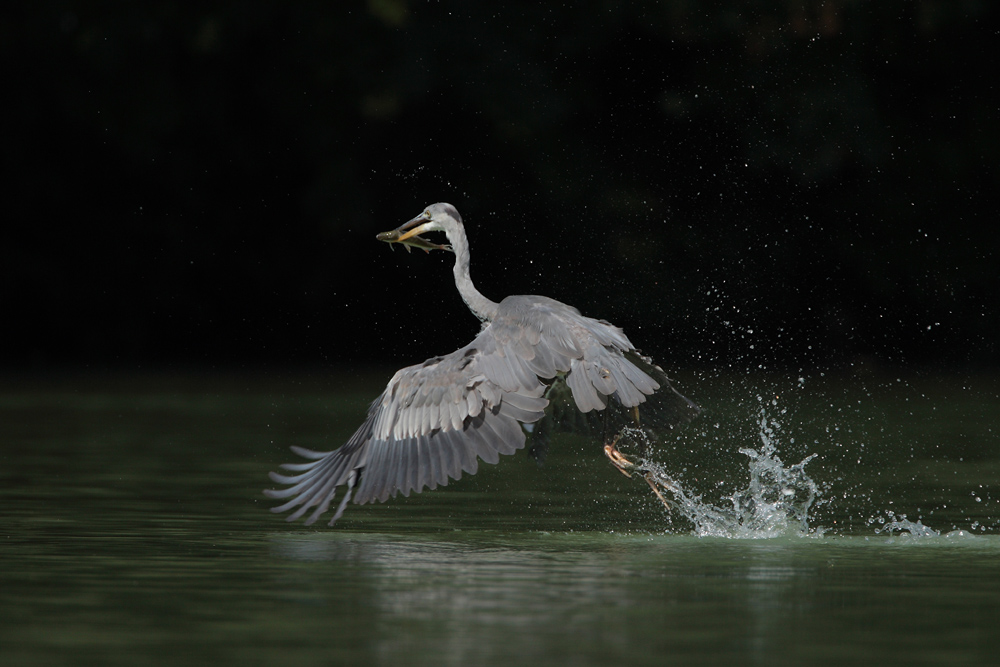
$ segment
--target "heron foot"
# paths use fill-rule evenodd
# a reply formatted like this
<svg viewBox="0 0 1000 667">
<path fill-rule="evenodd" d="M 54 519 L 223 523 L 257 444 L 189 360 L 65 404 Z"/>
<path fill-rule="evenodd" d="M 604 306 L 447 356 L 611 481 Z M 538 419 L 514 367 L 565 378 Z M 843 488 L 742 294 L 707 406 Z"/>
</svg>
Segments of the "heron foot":
<svg viewBox="0 0 1000 667">
<path fill-rule="evenodd" d="M 620 436 L 616 435 L 613 441 L 604 445 L 604 450 L 611 463 L 623 474 L 627 477 L 632 478 L 631 472 L 637 470 L 639 466 L 634 463 L 618 450 L 616 446 L 618 440 Z"/>
<path fill-rule="evenodd" d="M 616 436 L 612 442 L 604 445 L 604 450 L 612 465 L 627 477 L 632 478 L 634 472 L 640 474 L 657 497 L 668 510 L 674 509 L 673 503 L 666 499 L 660 489 L 670 492 L 675 492 L 676 488 L 661 472 L 650 469 L 645 463 L 636 464 L 619 451 L 616 446 L 619 436 Z"/>
</svg>

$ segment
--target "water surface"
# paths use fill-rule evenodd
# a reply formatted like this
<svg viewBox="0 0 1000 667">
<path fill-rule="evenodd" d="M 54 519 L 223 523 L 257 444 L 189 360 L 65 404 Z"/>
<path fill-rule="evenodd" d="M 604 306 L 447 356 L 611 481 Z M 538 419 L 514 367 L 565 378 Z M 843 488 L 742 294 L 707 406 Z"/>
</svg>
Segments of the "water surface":
<svg viewBox="0 0 1000 667">
<path fill-rule="evenodd" d="M 350 434 L 385 377 L 356 377 L 346 386 L 324 378 L 159 377 L 9 381 L 0 391 L 0 488 L 3 522 L 0 531 L 0 648 L 4 664 L 168 664 L 216 661 L 249 664 L 510 664 L 513 660 L 574 664 L 837 664 L 861 660 L 886 664 L 990 664 L 1000 649 L 1000 584 L 998 391 L 993 379 L 948 376 L 840 378 L 692 374 L 678 379 L 706 409 L 704 417 L 664 446 L 657 459 L 705 507 L 726 508 L 749 484 L 754 460 L 740 449 L 761 453 L 769 440 L 786 469 L 815 454 L 803 469 L 819 489 L 804 526 L 791 520 L 767 539 L 751 539 L 734 525 L 709 537 L 682 514 L 667 515 L 645 485 L 614 472 L 593 441 L 567 436 L 556 442 L 545 468 L 518 454 L 438 491 L 375 506 L 350 506 L 338 527 L 287 525 L 262 496 L 267 471 L 292 458 L 287 444 L 330 450 Z"/>
</svg>

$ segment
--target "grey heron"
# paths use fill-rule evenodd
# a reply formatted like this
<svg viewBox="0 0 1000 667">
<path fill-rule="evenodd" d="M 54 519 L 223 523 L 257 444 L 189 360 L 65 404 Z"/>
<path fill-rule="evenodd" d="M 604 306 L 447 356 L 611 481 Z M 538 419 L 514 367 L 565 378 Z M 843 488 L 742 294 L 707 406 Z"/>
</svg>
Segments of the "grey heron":
<svg viewBox="0 0 1000 667">
<path fill-rule="evenodd" d="M 457 289 L 470 310 L 483 324 L 480 332 L 471 343 L 455 351 L 398 371 L 369 409 L 364 423 L 342 447 L 329 452 L 318 452 L 295 446 L 291 449 L 309 462 L 281 465 L 293 474 L 270 473 L 271 480 L 287 488 L 264 491 L 268 497 L 289 500 L 271 511 L 282 512 L 296 508 L 287 520 L 296 520 L 311 511 L 305 522 L 311 524 L 329 509 L 341 487 L 345 487 L 329 525 L 337 522 L 351 498 L 357 505 L 434 488 L 477 471 L 479 459 L 494 465 L 502 454 L 512 454 L 526 444 L 526 431 L 542 419 L 558 385 L 569 390 L 575 409 L 586 415 L 620 413 L 639 425 L 639 407 L 656 394 L 666 398 L 665 424 L 670 427 L 693 419 L 701 409 L 676 391 L 660 368 L 639 354 L 621 329 L 608 322 L 583 316 L 577 309 L 545 296 L 509 296 L 496 304 L 478 291 L 470 278 L 470 249 L 461 216 L 452 204 L 436 203 L 393 231 L 378 234 L 378 240 L 426 250 L 446 250 L 455 253 L 454 274 Z M 620 431 L 611 434 L 605 426 L 604 451 L 614 466 L 628 476 L 638 470 L 665 504 L 658 487 L 669 488 L 668 484 L 633 462 L 617 449 Z M 433 243 L 420 235 L 442 231 L 450 245 Z"/>
</svg>

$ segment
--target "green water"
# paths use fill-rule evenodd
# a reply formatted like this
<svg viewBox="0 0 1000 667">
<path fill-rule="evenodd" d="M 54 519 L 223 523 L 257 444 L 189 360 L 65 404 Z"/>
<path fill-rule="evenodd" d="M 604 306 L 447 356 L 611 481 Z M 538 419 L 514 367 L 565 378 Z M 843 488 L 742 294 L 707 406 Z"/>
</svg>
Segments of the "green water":
<svg viewBox="0 0 1000 667">
<path fill-rule="evenodd" d="M 707 409 L 698 423 L 666 443 L 656 457 L 688 490 L 721 507 L 747 483 L 752 461 L 739 448 L 761 448 L 767 438 L 787 466 L 816 453 L 804 469 L 821 490 L 803 535 L 792 527 L 773 539 L 737 539 L 738 525 L 727 536 L 698 537 L 683 516 L 668 517 L 645 485 L 614 472 L 594 443 L 574 436 L 557 440 L 544 469 L 518 454 L 438 491 L 375 506 L 350 506 L 338 527 L 287 525 L 260 493 L 277 464 L 293 460 L 287 444 L 330 450 L 350 434 L 385 377 L 315 378 L 204 376 L 7 381 L 0 389 L 0 657 L 3 665 L 56 664 L 428 664 L 803 664 L 996 664 L 1000 645 L 1000 393 L 996 379 L 952 376 L 733 376 L 691 372 L 677 382 Z"/>
</svg>

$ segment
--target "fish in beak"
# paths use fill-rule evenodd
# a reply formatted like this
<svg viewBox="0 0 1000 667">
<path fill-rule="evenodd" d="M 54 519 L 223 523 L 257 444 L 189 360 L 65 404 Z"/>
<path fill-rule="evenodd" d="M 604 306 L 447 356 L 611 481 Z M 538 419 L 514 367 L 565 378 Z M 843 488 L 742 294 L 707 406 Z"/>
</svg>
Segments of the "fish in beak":
<svg viewBox="0 0 1000 667">
<path fill-rule="evenodd" d="M 433 243 L 420 236 L 421 233 L 440 230 L 429 219 L 427 214 L 421 214 L 394 230 L 380 233 L 376 236 L 377 240 L 393 244 L 402 244 L 409 252 L 411 247 L 423 249 L 428 253 L 432 250 L 441 250 L 452 251 L 451 245 Z"/>
</svg>

